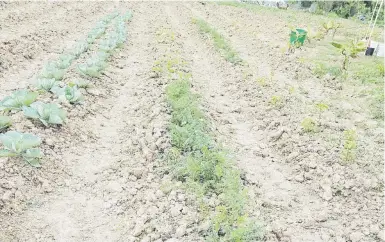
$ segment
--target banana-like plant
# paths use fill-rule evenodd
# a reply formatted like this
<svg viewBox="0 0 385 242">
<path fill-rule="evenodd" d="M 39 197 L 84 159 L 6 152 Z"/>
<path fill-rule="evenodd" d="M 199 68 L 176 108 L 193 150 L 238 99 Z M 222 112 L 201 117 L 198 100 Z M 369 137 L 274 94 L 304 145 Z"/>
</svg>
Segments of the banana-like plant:
<svg viewBox="0 0 385 242">
<path fill-rule="evenodd" d="M 47 92 L 51 91 L 52 88 L 56 86 L 57 86 L 58 82 L 54 78 L 50 79 L 42 78 L 37 80 L 35 85 L 38 90 L 42 90 Z"/>
<path fill-rule="evenodd" d="M 339 49 L 344 57 L 342 65 L 342 70 L 345 70 L 346 72 L 349 62 L 350 58 L 354 58 L 357 57 L 358 53 L 365 50 L 366 49 L 365 44 L 364 42 L 356 40 L 351 40 L 350 42 L 342 44 L 343 43 L 332 42 L 331 44 L 335 47 Z"/>
<path fill-rule="evenodd" d="M 65 73 L 65 71 L 64 69 L 60 69 L 54 62 L 49 62 L 44 68 L 42 72 L 40 73 L 40 77 L 43 78 L 51 79 L 60 80 L 62 79 Z"/>
<path fill-rule="evenodd" d="M 49 103 L 47 104 L 39 101 L 31 104 L 30 107 L 23 107 L 23 111 L 25 116 L 32 119 L 39 119 L 45 126 L 49 126 L 51 124 L 57 124 L 61 125 L 65 122 L 66 118 L 66 112 L 60 108 L 57 104 L 53 103 Z"/>
<path fill-rule="evenodd" d="M 6 116 L 4 116 L 0 115 L 0 132 L 2 132 L 6 130 L 6 129 L 12 125 L 12 121 L 10 117 Z"/>
<path fill-rule="evenodd" d="M 21 157 L 32 166 L 38 167 L 40 166 L 39 161 L 43 154 L 38 147 L 41 143 L 41 139 L 38 137 L 27 133 L 23 134 L 16 131 L 9 131 L 4 134 L 0 134 L 0 142 L 4 145 L 3 149 L 0 149 L 0 157 Z"/>
<path fill-rule="evenodd" d="M 32 103 L 37 99 L 38 93 L 34 92 L 32 92 L 22 89 L 24 90 L 18 90 L 14 92 L 9 96 L 0 101 L 0 111 L 7 112 L 11 110 L 21 110 L 23 106 L 28 106 Z"/>
</svg>

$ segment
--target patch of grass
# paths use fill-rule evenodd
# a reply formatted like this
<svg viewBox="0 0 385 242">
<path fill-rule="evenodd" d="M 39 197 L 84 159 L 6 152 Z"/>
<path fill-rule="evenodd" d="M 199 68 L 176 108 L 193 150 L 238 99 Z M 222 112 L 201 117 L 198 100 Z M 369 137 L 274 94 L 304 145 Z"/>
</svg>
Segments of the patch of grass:
<svg viewBox="0 0 385 242">
<path fill-rule="evenodd" d="M 347 162 L 348 161 L 354 161 L 356 157 L 355 153 L 357 148 L 357 144 L 356 142 L 357 138 L 356 131 L 354 130 L 345 130 L 344 133 L 344 146 L 341 155 L 342 160 Z"/>
<path fill-rule="evenodd" d="M 304 131 L 308 133 L 312 133 L 316 132 L 317 128 L 316 122 L 311 118 L 308 117 L 306 118 L 301 122 L 301 126 Z"/>
<path fill-rule="evenodd" d="M 383 120 L 384 118 L 384 89 L 383 85 L 379 85 L 381 86 L 375 88 L 368 93 L 371 95 L 371 100 L 370 110 L 373 116 L 373 118 Z"/>
<path fill-rule="evenodd" d="M 168 153 L 166 159 L 171 168 L 171 172 L 175 178 L 185 183 L 188 189 L 194 192 L 202 200 L 200 208 L 202 213 L 211 220 L 211 228 L 206 236 L 206 241 L 258 241 L 263 237 L 261 227 L 249 219 L 246 214 L 247 192 L 243 185 L 239 172 L 228 158 L 226 153 L 218 145 L 212 137 L 208 123 L 204 115 L 199 108 L 199 97 L 191 91 L 191 74 L 177 71 L 178 77 L 169 84 L 166 89 L 166 97 L 171 109 L 171 122 L 169 130 L 171 134 L 171 141 L 172 147 Z M 210 207 L 202 201 L 204 197 L 210 197 L 214 195 L 218 196 L 220 203 L 215 209 L 214 213 L 210 212 Z"/>
<path fill-rule="evenodd" d="M 206 34 L 213 40 L 215 48 L 220 52 L 223 57 L 228 61 L 235 64 L 239 64 L 243 61 L 242 60 L 239 56 L 238 52 L 233 49 L 229 43 L 216 29 L 212 27 L 205 21 L 201 19 L 193 19 L 193 23 L 197 24 L 201 32 L 205 33 Z"/>
<path fill-rule="evenodd" d="M 355 60 L 351 63 L 351 67 L 349 71 L 351 72 L 351 76 L 356 80 L 360 81 L 360 82 L 365 84 L 368 83 L 382 83 L 384 80 L 384 61 L 382 58 L 370 57 L 366 57 Z"/>
<path fill-rule="evenodd" d="M 327 104 L 323 103 L 318 103 L 315 105 L 317 109 L 319 112 L 323 112 L 329 109 L 329 106 Z"/>
<path fill-rule="evenodd" d="M 330 66 L 322 62 L 317 62 L 319 63 L 316 63 L 314 68 L 313 70 L 313 74 L 320 78 L 328 74 L 334 77 L 337 77 L 341 75 L 342 73 L 341 69 L 337 66 Z"/>
</svg>

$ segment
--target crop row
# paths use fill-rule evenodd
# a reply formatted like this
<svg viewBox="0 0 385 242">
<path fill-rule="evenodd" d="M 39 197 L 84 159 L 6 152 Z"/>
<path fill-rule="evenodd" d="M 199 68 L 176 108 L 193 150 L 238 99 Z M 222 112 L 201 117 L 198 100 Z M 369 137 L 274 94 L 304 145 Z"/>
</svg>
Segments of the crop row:
<svg viewBox="0 0 385 242">
<path fill-rule="evenodd" d="M 81 89 L 87 89 L 90 85 L 90 80 L 73 80 L 66 84 L 63 82 L 63 78 L 69 67 L 99 39 L 105 34 L 105 38 L 99 41 L 96 54 L 87 59 L 85 64 L 77 64 L 77 71 L 83 76 L 87 78 L 98 77 L 106 67 L 108 58 L 126 42 L 127 35 L 126 22 L 132 18 L 131 12 L 121 14 L 115 12 L 108 15 L 98 22 L 95 26 L 88 34 L 85 40 L 77 42 L 73 48 L 66 54 L 62 54 L 56 61 L 47 63 L 41 72 L 34 84 L 27 89 L 22 89 L 14 91 L 11 95 L 6 97 L 0 101 L 0 112 L 4 113 L 0 117 L 0 132 L 6 131 L 12 124 L 11 115 L 17 112 L 22 111 L 27 118 L 41 122 L 44 126 L 48 126 L 52 125 L 59 126 L 64 124 L 66 120 L 66 113 L 56 102 L 46 103 L 38 101 L 39 95 L 46 93 L 51 93 L 60 102 L 68 102 L 73 105 L 82 104 L 84 99 Z M 40 158 L 44 155 L 38 147 L 41 143 L 41 139 L 33 134 L 23 133 L 15 131 L 9 131 L 0 135 L 0 141 L 4 146 L 0 151 L 0 157 L 21 157 L 32 166 L 40 166 Z M 111 31 L 107 32 L 107 28 L 112 21 L 113 27 Z"/>
</svg>

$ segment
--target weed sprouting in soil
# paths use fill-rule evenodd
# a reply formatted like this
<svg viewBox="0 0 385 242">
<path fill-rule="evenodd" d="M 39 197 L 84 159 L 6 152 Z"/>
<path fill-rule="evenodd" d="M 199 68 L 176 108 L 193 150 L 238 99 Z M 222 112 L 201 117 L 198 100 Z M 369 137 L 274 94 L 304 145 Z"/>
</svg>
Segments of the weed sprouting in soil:
<svg viewBox="0 0 385 242">
<path fill-rule="evenodd" d="M 306 118 L 301 122 L 301 126 L 304 132 L 311 133 L 313 133 L 317 131 L 317 127 L 316 123 L 312 118 L 308 117 Z"/>
<path fill-rule="evenodd" d="M 344 142 L 343 149 L 341 153 L 341 157 L 343 161 L 350 162 L 355 160 L 356 156 L 357 142 L 357 138 L 356 131 L 351 129 L 352 130 L 345 130 L 344 133 Z"/>
<path fill-rule="evenodd" d="M 205 21 L 201 19 L 193 19 L 193 23 L 197 24 L 201 32 L 202 32 L 208 35 L 213 40 L 215 48 L 219 51 L 224 58 L 228 61 L 235 64 L 239 64 L 243 61 L 242 60 L 239 56 L 239 55 L 231 46 L 229 42 L 225 39 L 223 35 L 219 33 L 216 29 L 212 27 Z"/>
<path fill-rule="evenodd" d="M 207 241 L 218 241 L 223 239 L 227 241 L 256 241 L 262 238 L 262 230 L 260 226 L 254 226 L 254 223 L 248 218 L 246 213 L 247 193 L 243 185 L 239 172 L 228 158 L 226 152 L 218 146 L 213 138 L 206 118 L 199 108 L 199 97 L 191 92 L 191 83 L 192 77 L 190 73 L 181 72 L 176 65 L 175 69 L 167 68 L 163 68 L 168 61 L 164 60 L 156 64 L 160 71 L 169 77 L 173 73 L 173 81 L 166 87 L 166 96 L 171 108 L 171 121 L 170 128 L 172 148 L 169 151 L 166 159 L 175 178 L 186 183 L 187 189 L 192 191 L 201 199 L 215 195 L 220 199 L 220 203 L 216 208 L 213 214 L 209 212 L 210 208 L 206 206 L 204 202 L 200 202 L 201 212 L 206 214 L 210 218 L 211 224 L 211 229 L 206 236 Z M 170 57 L 170 60 L 178 58 Z"/>
</svg>

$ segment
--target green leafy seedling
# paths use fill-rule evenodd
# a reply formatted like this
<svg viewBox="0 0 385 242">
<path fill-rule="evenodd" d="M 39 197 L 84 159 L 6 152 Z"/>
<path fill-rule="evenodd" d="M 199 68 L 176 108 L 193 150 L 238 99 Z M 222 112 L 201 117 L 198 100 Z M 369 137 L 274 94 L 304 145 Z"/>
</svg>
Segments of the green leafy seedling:
<svg viewBox="0 0 385 242">
<path fill-rule="evenodd" d="M 38 167 L 40 166 L 39 161 L 43 154 L 42 153 L 39 148 L 35 148 L 41 144 L 40 138 L 31 134 L 25 133 L 25 134 L 14 131 L 9 131 L 4 134 L 0 134 L 0 142 L 3 144 L 4 148 L 0 150 L 0 157 L 21 157 L 32 166 Z"/>
<path fill-rule="evenodd" d="M 2 132 L 6 130 L 6 129 L 12 125 L 12 121 L 10 117 L 6 116 L 4 116 L 0 115 L 0 132 Z"/>
<path fill-rule="evenodd" d="M 69 54 L 65 54 L 60 56 L 58 61 L 56 62 L 56 66 L 61 69 L 66 69 L 71 65 L 73 61 L 76 57 L 76 56 Z"/>
<path fill-rule="evenodd" d="M 366 49 L 364 42 L 356 40 L 353 40 L 349 42 L 344 44 L 335 42 L 330 43 L 335 47 L 340 50 L 344 58 L 342 64 L 342 70 L 346 71 L 349 63 L 350 58 L 354 58 L 357 57 L 357 54 L 362 51 Z"/>
<path fill-rule="evenodd" d="M 316 122 L 311 118 L 308 117 L 306 118 L 301 122 L 301 126 L 304 131 L 309 133 L 311 132 L 315 132 L 316 130 Z"/>
<path fill-rule="evenodd" d="M 0 103 L 0 111 L 9 112 L 7 111 L 14 110 L 21 110 L 23 106 L 28 106 L 32 103 L 37 99 L 38 93 L 34 92 L 31 92 L 27 90 L 17 90 L 10 95 L 12 96 L 9 96 L 3 99 Z"/>
<path fill-rule="evenodd" d="M 42 102 L 38 101 L 38 102 L 33 103 L 28 107 L 23 107 L 23 111 L 26 117 L 33 119 L 39 119 L 45 126 L 49 126 L 51 124 L 57 124 L 61 125 L 65 122 L 66 116 L 66 112 L 60 108 L 57 104 L 51 103 L 46 104 Z"/>
<path fill-rule="evenodd" d="M 56 64 L 57 63 L 50 62 L 45 66 L 43 70 L 40 74 L 40 77 L 43 78 L 60 80 L 62 79 L 65 73 L 65 71 L 64 69 L 60 69 Z"/>
<path fill-rule="evenodd" d="M 90 82 L 90 81 L 82 79 L 79 79 L 69 82 L 68 86 L 72 87 L 77 86 L 78 88 L 82 88 L 86 89 L 91 87 L 92 86 Z"/>
<path fill-rule="evenodd" d="M 81 104 L 83 102 L 84 98 L 84 97 L 80 91 L 77 86 L 71 86 L 73 87 L 68 86 L 66 87 L 65 88 L 65 96 L 68 101 L 72 104 Z"/>
<path fill-rule="evenodd" d="M 43 79 L 38 79 L 36 82 L 36 86 L 38 90 L 46 91 L 47 92 L 51 91 L 51 90 L 55 85 L 56 87 L 58 83 L 55 78 L 50 79 L 42 78 Z"/>
</svg>

